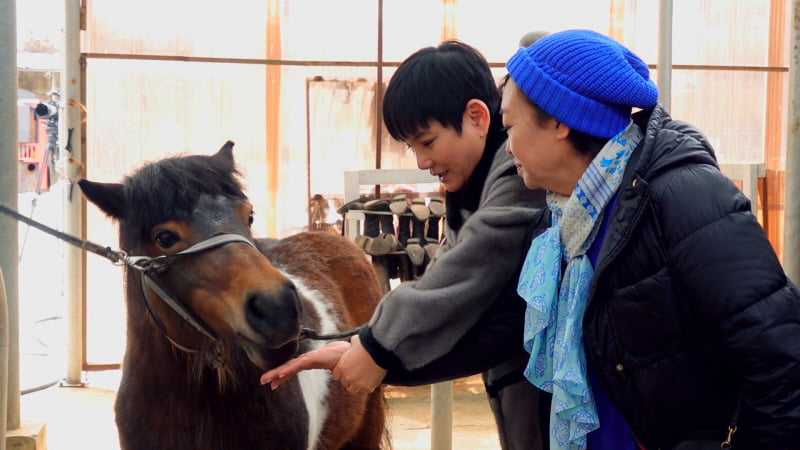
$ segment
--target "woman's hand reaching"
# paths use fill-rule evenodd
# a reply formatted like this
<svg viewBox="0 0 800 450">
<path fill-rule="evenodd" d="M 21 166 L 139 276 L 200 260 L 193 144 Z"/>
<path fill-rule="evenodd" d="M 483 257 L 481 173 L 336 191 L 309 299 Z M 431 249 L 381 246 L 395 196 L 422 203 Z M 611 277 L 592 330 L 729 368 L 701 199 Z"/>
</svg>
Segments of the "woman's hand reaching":
<svg viewBox="0 0 800 450">
<path fill-rule="evenodd" d="M 303 354 L 279 366 L 268 371 L 261 376 L 260 381 L 262 385 L 270 384 L 271 389 L 275 390 L 284 382 L 301 371 L 312 369 L 324 369 L 333 370 L 337 364 L 340 358 L 350 347 L 350 343 L 346 341 L 336 341 L 327 344 L 323 347 Z"/>
<path fill-rule="evenodd" d="M 358 336 L 351 337 L 351 342 L 339 341 L 332 342 L 323 347 L 303 354 L 263 374 L 260 379 L 262 385 L 269 384 L 273 390 L 301 371 L 311 369 L 326 369 L 332 371 L 332 379 L 341 383 L 349 393 L 371 392 L 380 385 L 386 374 L 386 370 L 377 365 L 361 344 Z"/>
</svg>

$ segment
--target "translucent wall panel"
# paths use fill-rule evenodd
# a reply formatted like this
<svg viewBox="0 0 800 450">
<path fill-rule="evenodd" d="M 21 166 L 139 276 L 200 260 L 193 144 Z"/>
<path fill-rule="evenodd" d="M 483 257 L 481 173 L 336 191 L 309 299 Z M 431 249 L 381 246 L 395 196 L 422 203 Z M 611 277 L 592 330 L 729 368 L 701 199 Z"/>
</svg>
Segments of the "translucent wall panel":
<svg viewBox="0 0 800 450">
<path fill-rule="evenodd" d="M 457 6 L 458 28 L 458 38 L 479 48 L 490 61 L 505 62 L 516 51 L 520 37 L 531 31 L 546 31 L 551 32 L 571 28 L 585 28 L 608 33 L 610 20 L 610 0 L 598 0 L 589 2 L 580 0 L 564 0 L 556 2 L 545 2 L 509 0 L 496 0 L 489 2 L 482 0 L 459 0 Z"/>
<path fill-rule="evenodd" d="M 612 0 L 613 8 L 611 12 L 608 34 L 624 44 L 642 58 L 647 63 L 653 65 L 657 63 L 658 53 L 659 7 L 660 1 L 644 0 Z M 581 6 L 576 5 L 579 9 Z"/>
<path fill-rule="evenodd" d="M 256 212 L 255 233 L 262 236 L 266 230 L 267 192 L 265 134 L 265 68 L 258 66 L 173 62 L 95 60 L 87 63 L 87 92 L 86 177 L 96 181 L 117 182 L 145 162 L 177 154 L 212 154 L 228 139 L 235 141 L 234 155 L 245 177 L 245 185 Z M 122 306 L 121 270 L 100 258 L 88 257 L 87 261 L 88 343 L 87 361 L 96 363 L 117 361 L 122 344 L 111 337 L 122 334 L 121 324 Z M 87 236 L 90 240 L 117 247 L 117 238 L 114 226 L 92 205 L 87 205 Z"/>
<path fill-rule="evenodd" d="M 307 81 L 307 87 L 309 123 L 309 157 L 311 169 L 315 175 L 310 180 L 311 194 L 321 194 L 330 195 L 341 191 L 341 175 L 344 171 L 371 168 L 375 167 L 377 90 L 375 79 L 329 78 L 318 77 Z"/>
<path fill-rule="evenodd" d="M 308 225 L 308 200 L 315 194 L 321 194 L 327 198 L 342 197 L 344 190 L 343 171 L 375 167 L 375 146 L 365 142 L 372 138 L 374 120 L 369 120 L 374 111 L 370 105 L 371 87 L 374 83 L 375 67 L 284 67 L 282 73 L 280 132 L 281 136 L 280 177 L 277 208 L 280 213 L 278 225 L 280 235 L 287 235 L 301 230 Z"/>
<path fill-rule="evenodd" d="M 766 96 L 767 78 L 765 73 L 733 71 L 704 71 L 674 70 L 672 77 L 672 116 L 677 119 L 685 120 L 699 127 L 705 134 L 717 152 L 717 158 L 722 163 L 764 163 L 765 140 Z"/>
<path fill-rule="evenodd" d="M 714 65 L 739 65 L 768 66 L 769 31 L 770 23 L 770 0 L 674 0 L 673 8 L 674 26 L 673 39 L 673 64 Z"/>
<path fill-rule="evenodd" d="M 65 4 L 64 0 L 39 0 L 35 1 L 16 1 L 17 50 L 21 53 L 36 53 L 53 54 L 63 51 L 64 8 Z"/>
<path fill-rule="evenodd" d="M 200 2 L 193 0 L 140 0 L 133 2 L 124 2 L 104 0 L 87 1 L 87 27 L 84 51 L 91 53 L 111 53 L 168 55 L 239 58 L 266 58 L 266 46 L 267 2 L 250 0 L 228 0 L 224 2 Z"/>
<path fill-rule="evenodd" d="M 390 62 L 398 62 L 404 59 L 421 47 L 439 44 L 442 39 L 442 32 L 444 20 L 444 13 L 442 1 L 420 0 L 383 0 L 383 6 L 384 14 L 383 31 L 384 40 L 383 59 Z"/>
<path fill-rule="evenodd" d="M 92 86 L 87 92 L 87 155 L 90 160 L 88 170 L 92 176 L 115 180 L 134 169 L 142 162 L 180 153 L 213 153 L 228 139 L 236 142 L 235 155 L 245 171 L 263 166 L 265 150 L 264 136 L 265 110 L 265 69 L 261 66 L 180 62 L 112 60 L 92 59 L 87 65 L 87 85 Z M 252 186 L 255 191 L 262 190 L 263 186 L 257 184 Z M 255 178 L 262 178 L 256 168 Z"/>
<path fill-rule="evenodd" d="M 317 0 L 283 0 L 281 28 L 283 49 L 282 58 L 303 60 L 376 61 L 378 56 L 378 1 L 350 0 L 322 1 Z"/>
</svg>

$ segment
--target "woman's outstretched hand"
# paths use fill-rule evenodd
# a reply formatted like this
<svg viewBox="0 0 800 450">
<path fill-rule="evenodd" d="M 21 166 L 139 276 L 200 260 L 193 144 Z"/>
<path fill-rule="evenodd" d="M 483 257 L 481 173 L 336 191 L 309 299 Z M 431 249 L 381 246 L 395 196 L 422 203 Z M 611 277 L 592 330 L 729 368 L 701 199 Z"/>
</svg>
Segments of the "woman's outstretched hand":
<svg viewBox="0 0 800 450">
<path fill-rule="evenodd" d="M 350 347 L 350 343 L 346 341 L 336 341 L 327 344 L 323 347 L 303 354 L 279 366 L 268 371 L 261 376 L 260 381 L 262 385 L 270 384 L 271 389 L 275 390 L 284 382 L 301 371 L 311 369 L 325 369 L 332 370 L 337 364 L 340 358 Z"/>
</svg>

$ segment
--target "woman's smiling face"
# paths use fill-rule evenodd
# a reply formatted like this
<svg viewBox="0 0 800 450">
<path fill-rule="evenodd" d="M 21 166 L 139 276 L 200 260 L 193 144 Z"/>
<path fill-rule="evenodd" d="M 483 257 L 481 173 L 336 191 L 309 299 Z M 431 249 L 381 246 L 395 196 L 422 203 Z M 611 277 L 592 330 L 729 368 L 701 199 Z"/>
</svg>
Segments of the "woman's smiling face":
<svg viewBox="0 0 800 450">
<path fill-rule="evenodd" d="M 471 100 L 468 104 L 463 117 L 462 130 L 460 134 L 452 127 L 445 127 L 436 120 L 430 122 L 429 127 L 406 139 L 406 143 L 415 153 L 418 167 L 423 170 L 429 170 L 433 175 L 437 176 L 448 192 L 457 192 L 465 186 L 480 161 L 484 151 L 489 118 L 488 111 L 483 103 L 477 100 Z M 472 104 L 477 101 L 480 105 Z"/>
<path fill-rule="evenodd" d="M 508 130 L 507 152 L 514 157 L 518 173 L 523 179 L 526 186 L 531 189 L 540 188 L 570 196 L 576 184 L 589 162 L 578 151 L 567 138 L 571 129 L 553 118 L 542 120 L 537 117 L 537 111 L 514 81 L 509 77 L 504 88 L 501 107 L 503 116 L 503 124 Z"/>
</svg>

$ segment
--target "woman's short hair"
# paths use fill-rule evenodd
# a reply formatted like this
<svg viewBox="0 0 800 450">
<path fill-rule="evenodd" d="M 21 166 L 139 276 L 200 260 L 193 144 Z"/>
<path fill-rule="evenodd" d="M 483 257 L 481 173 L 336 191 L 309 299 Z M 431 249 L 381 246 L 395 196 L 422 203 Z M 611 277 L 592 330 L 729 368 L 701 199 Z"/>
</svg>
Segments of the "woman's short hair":
<svg viewBox="0 0 800 450">
<path fill-rule="evenodd" d="M 390 80 L 383 99 L 383 117 L 388 131 L 395 140 L 403 141 L 429 127 L 431 121 L 435 120 L 445 127 L 452 127 L 460 134 L 462 130 L 462 121 L 467 102 L 473 98 L 485 102 L 493 116 L 499 112 L 500 93 L 487 60 L 478 50 L 462 42 L 455 40 L 447 40 L 435 47 L 426 47 L 419 50 L 402 62 Z"/>
</svg>

